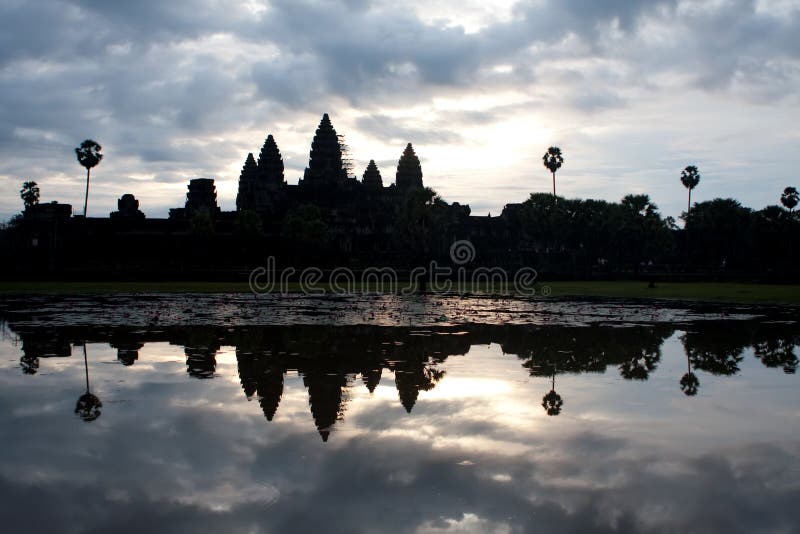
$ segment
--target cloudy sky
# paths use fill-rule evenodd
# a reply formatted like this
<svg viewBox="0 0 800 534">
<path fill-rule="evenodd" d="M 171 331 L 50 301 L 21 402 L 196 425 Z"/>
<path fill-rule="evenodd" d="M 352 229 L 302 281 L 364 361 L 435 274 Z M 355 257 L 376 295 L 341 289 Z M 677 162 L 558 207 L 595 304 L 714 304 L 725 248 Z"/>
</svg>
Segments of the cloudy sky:
<svg viewBox="0 0 800 534">
<path fill-rule="evenodd" d="M 703 178 L 693 197 L 698 200 L 730 195 L 757 209 L 776 202 L 785 185 L 799 185 L 800 143 L 800 0 L 608 0 L 603 2 L 574 0 L 435 0 L 400 2 L 393 0 L 197 0 L 114 2 L 102 0 L 3 0 L 0 8 L 0 217 L 4 220 L 22 208 L 18 193 L 22 180 L 38 181 L 44 201 L 58 200 L 82 207 L 85 176 L 72 151 L 86 137 L 102 143 L 105 159 L 93 172 L 89 215 L 106 216 L 122 193 L 134 192 L 148 217 L 166 216 L 168 208 L 182 205 L 188 178 L 215 177 L 222 209 L 234 209 L 238 176 L 247 152 L 257 152 L 269 132 L 275 136 L 287 166 L 286 179 L 295 184 L 307 162 L 310 142 L 322 113 L 328 112 L 338 132 L 346 136 L 359 177 L 369 159 L 376 159 L 386 181 L 393 180 L 396 162 L 406 142 L 412 142 L 423 163 L 424 180 L 447 200 L 471 204 L 474 214 L 499 213 L 503 205 L 552 187 L 540 156 L 551 143 L 562 147 L 566 161 L 558 176 L 559 194 L 615 200 L 628 193 L 648 193 L 667 215 L 678 216 L 686 203 L 679 170 L 690 163 L 699 166 Z"/>
</svg>

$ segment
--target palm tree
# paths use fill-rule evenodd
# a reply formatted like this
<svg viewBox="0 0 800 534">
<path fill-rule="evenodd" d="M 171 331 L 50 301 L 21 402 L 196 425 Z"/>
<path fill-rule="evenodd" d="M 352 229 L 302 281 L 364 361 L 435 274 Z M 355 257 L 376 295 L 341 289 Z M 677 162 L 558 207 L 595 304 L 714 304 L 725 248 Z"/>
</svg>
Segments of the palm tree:
<svg viewBox="0 0 800 534">
<path fill-rule="evenodd" d="M 20 192 L 20 196 L 23 201 L 25 209 L 32 207 L 34 205 L 39 203 L 40 191 L 36 182 L 34 181 L 25 181 Z"/>
<path fill-rule="evenodd" d="M 780 199 L 782 204 L 791 212 L 793 212 L 793 209 L 797 206 L 800 199 L 800 195 L 795 187 L 786 187 L 783 192 Z"/>
<path fill-rule="evenodd" d="M 556 172 L 562 165 L 564 161 L 562 155 L 560 147 L 550 146 L 543 157 L 543 163 L 545 167 L 549 169 L 552 174 L 553 180 L 553 194 L 556 198 L 556 187 L 555 176 Z"/>
<path fill-rule="evenodd" d="M 563 399 L 555 390 L 555 376 L 556 372 L 554 367 L 552 375 L 552 384 L 551 391 L 544 396 L 542 400 L 542 406 L 545 410 L 548 416 L 556 416 L 560 414 L 563 406 Z"/>
<path fill-rule="evenodd" d="M 90 139 L 87 139 L 82 142 L 80 146 L 75 149 L 76 155 L 79 163 L 87 169 L 87 178 L 84 209 L 83 215 L 86 217 L 88 204 L 88 198 L 90 175 L 90 170 L 102 160 L 103 156 L 100 152 L 102 148 L 98 143 Z"/>
<path fill-rule="evenodd" d="M 90 392 L 88 364 L 88 358 L 86 348 L 86 343 L 84 340 L 83 345 L 86 387 L 86 392 L 78 400 L 76 404 L 75 412 L 83 421 L 88 422 L 96 420 L 101 414 L 102 403 L 99 398 Z"/>
<path fill-rule="evenodd" d="M 685 168 L 681 173 L 681 177 L 680 178 L 682 183 L 688 190 L 687 219 L 691 205 L 691 191 L 699 184 L 700 176 L 697 166 L 691 165 Z"/>
</svg>

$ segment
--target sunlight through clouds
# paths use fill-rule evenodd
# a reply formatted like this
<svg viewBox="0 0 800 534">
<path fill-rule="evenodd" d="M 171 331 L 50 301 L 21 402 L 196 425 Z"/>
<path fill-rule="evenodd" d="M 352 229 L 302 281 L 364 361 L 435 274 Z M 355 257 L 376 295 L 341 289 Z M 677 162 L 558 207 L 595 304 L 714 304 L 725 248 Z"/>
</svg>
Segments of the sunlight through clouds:
<svg viewBox="0 0 800 534">
<path fill-rule="evenodd" d="M 72 150 L 84 137 L 96 138 L 108 156 L 93 174 L 97 184 L 91 214 L 105 217 L 123 193 L 135 193 L 148 217 L 165 217 L 169 208 L 183 205 L 187 179 L 202 176 L 215 178 L 222 209 L 234 208 L 238 177 L 248 151 L 257 153 L 267 134 L 272 132 L 284 157 L 288 183 L 296 183 L 308 162 L 309 145 L 320 116 L 326 112 L 351 147 L 355 173 L 359 178 L 369 160 L 375 158 L 386 181 L 391 181 L 404 144 L 412 141 L 422 161 L 424 177 L 444 198 L 472 205 L 474 214 L 499 213 L 505 203 L 522 201 L 531 192 L 547 190 L 547 172 L 538 161 L 546 147 L 559 143 L 565 154 L 562 191 L 569 196 L 617 200 L 631 191 L 648 193 L 666 215 L 678 215 L 684 204 L 677 171 L 689 163 L 700 164 L 706 179 L 696 192 L 698 200 L 732 195 L 755 209 L 776 203 L 780 191 L 796 179 L 799 100 L 795 89 L 800 83 L 800 11 L 795 0 L 680 1 L 593 3 L 555 0 L 486 2 L 438 0 L 400 5 L 386 0 L 327 2 L 277 0 L 271 1 L 118 4 L 73 0 L 46 0 L 36 3 L 6 2 L 0 9 L 0 96 L 0 215 L 4 220 L 20 210 L 18 191 L 22 180 L 37 180 L 44 199 L 80 204 L 77 192 L 84 176 Z"/>
</svg>

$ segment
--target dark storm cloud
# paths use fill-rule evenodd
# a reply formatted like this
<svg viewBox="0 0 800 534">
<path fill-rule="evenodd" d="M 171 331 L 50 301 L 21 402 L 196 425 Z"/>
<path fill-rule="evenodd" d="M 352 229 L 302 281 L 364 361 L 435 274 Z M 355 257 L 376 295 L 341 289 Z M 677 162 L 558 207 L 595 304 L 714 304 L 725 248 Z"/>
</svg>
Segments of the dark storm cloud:
<svg viewBox="0 0 800 534">
<path fill-rule="evenodd" d="M 377 10 L 344 9 L 335 2 L 274 1 L 259 25 L 260 32 L 284 51 L 281 55 L 296 56 L 288 65 L 284 59 L 258 64 L 254 76 L 265 97 L 282 99 L 289 104 L 300 103 L 323 94 L 339 96 L 356 105 L 388 99 L 402 99 L 404 95 L 409 98 L 418 91 L 428 92 L 427 86 L 459 86 L 468 84 L 481 64 L 480 39 L 465 34 L 462 28 L 440 28 L 423 24 L 407 6 L 387 7 Z M 276 90 L 269 91 L 270 83 L 276 85 Z M 288 73 L 291 79 L 282 81 Z M 296 65 L 300 72 L 286 72 L 293 71 Z"/>
</svg>

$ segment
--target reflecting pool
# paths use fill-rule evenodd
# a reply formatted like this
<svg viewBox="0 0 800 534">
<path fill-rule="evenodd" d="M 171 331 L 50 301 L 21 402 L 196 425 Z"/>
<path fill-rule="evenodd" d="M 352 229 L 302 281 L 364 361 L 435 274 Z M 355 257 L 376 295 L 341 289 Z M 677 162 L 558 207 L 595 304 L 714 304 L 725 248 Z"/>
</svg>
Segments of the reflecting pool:
<svg viewBox="0 0 800 534">
<path fill-rule="evenodd" d="M 325 299 L 310 302 L 315 314 L 292 313 L 269 304 L 196 302 L 189 310 L 183 296 L 122 306 L 97 300 L 7 299 L 0 308 L 0 427 L 4 452 L 0 458 L 0 490 L 4 532 L 528 532 L 794 532 L 800 527 L 800 393 L 797 373 L 800 333 L 794 310 L 637 305 L 606 301 L 498 304 L 479 299 L 454 302 L 389 301 L 367 321 L 368 306 Z M 531 320 L 456 321 L 459 303 L 493 313 Z"/>
</svg>

